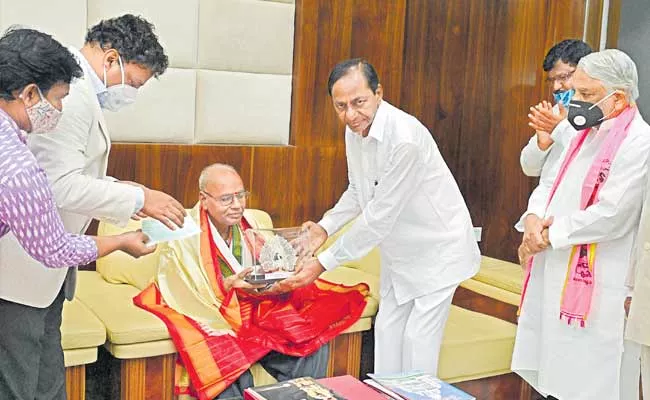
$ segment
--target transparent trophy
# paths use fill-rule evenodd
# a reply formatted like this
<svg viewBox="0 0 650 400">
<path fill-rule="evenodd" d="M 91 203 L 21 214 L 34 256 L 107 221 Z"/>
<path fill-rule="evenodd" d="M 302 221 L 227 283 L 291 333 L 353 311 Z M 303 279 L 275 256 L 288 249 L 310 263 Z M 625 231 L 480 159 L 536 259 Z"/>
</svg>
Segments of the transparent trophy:
<svg viewBox="0 0 650 400">
<path fill-rule="evenodd" d="M 248 282 L 254 284 L 268 284 L 285 279 L 295 273 L 297 267 L 302 260 L 301 254 L 308 244 L 307 232 L 298 227 L 267 229 L 248 229 L 244 233 L 251 256 L 246 261 L 244 267 L 252 267 L 253 271 L 244 279 Z"/>
</svg>

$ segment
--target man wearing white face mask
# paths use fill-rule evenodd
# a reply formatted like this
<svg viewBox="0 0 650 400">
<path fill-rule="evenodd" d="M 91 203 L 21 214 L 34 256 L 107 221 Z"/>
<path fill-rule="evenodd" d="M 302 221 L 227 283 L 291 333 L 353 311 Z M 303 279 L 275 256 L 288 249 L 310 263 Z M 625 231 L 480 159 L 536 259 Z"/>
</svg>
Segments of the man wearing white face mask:
<svg viewBox="0 0 650 400">
<path fill-rule="evenodd" d="M 82 68 L 85 76 L 70 85 L 70 92 L 63 102 L 65 111 L 55 129 L 46 135 L 29 135 L 28 144 L 51 184 L 57 205 L 67 231 L 71 233 L 84 233 L 92 218 L 120 225 L 126 224 L 130 218 L 149 216 L 162 221 L 170 226 L 182 225 L 185 212 L 183 206 L 169 195 L 138 185 L 119 182 L 106 176 L 108 158 L 111 142 L 101 108 L 114 110 L 135 100 L 134 93 L 152 77 L 164 73 L 169 63 L 150 22 L 132 15 L 124 15 L 119 17 L 102 21 L 88 30 L 84 46 L 80 50 L 70 49 Z M 26 306 L 34 313 L 60 306 L 63 295 L 72 300 L 76 281 L 76 268 L 49 269 L 28 257 L 12 235 L 8 234 L 0 240 L 0 300 Z M 36 365 L 20 358 L 24 353 L 47 354 L 61 349 L 61 344 L 44 333 L 33 344 L 33 348 L 8 348 L 8 357 L 19 359 L 30 379 L 36 380 L 39 387 L 60 379 L 64 374 L 64 366 L 47 357 L 36 357 Z M 15 326 L 29 328 L 29 312 L 16 316 Z M 58 329 L 57 318 L 51 318 L 44 332 Z M 0 342 L 4 335 L 17 335 L 0 328 Z"/>
</svg>

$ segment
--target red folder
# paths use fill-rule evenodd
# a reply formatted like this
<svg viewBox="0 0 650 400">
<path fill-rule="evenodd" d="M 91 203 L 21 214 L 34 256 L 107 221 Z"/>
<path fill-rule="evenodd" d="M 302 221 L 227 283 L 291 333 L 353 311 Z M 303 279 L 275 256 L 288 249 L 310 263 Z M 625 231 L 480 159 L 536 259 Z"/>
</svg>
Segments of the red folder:
<svg viewBox="0 0 650 400">
<path fill-rule="evenodd" d="M 357 379 L 349 375 L 319 379 L 318 382 L 331 389 L 345 398 L 352 400 L 383 400 L 390 399 L 390 397 L 383 395 Z"/>
</svg>

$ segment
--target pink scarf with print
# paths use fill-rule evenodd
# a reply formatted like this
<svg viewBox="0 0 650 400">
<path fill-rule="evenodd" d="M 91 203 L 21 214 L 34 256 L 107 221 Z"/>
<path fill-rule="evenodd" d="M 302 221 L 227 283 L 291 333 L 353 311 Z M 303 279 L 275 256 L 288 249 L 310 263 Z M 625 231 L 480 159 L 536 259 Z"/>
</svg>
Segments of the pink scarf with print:
<svg viewBox="0 0 650 400">
<path fill-rule="evenodd" d="M 571 250 L 566 277 L 561 300 L 560 313 L 560 319 L 566 318 L 568 324 L 575 320 L 584 328 L 591 305 L 595 278 L 596 257 L 596 249 L 597 243 L 575 245 Z M 612 162 L 623 141 L 627 136 L 631 123 L 635 116 L 637 111 L 635 107 L 629 107 L 615 119 L 614 124 L 589 170 L 583 183 L 580 203 L 581 211 L 599 202 L 598 194 L 607 180 Z M 574 160 L 585 141 L 590 129 L 580 131 L 572 141 L 551 189 L 547 204 L 547 209 L 570 164 Z M 531 257 L 526 265 L 524 281 L 520 305 L 521 310 L 529 281 L 534 257 Z"/>
</svg>

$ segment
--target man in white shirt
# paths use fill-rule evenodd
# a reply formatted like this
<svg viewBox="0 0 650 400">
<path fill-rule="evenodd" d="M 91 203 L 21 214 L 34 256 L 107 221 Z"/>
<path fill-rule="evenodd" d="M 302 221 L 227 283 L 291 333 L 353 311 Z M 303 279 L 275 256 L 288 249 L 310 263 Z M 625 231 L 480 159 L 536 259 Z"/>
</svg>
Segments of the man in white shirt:
<svg viewBox="0 0 650 400">
<path fill-rule="evenodd" d="M 556 44 L 548 52 L 543 63 L 543 68 L 547 73 L 547 80 L 553 92 L 555 107 L 545 101 L 530 109 L 529 124 L 536 132 L 521 152 L 520 161 L 523 172 L 528 176 L 535 177 L 539 176 L 541 181 L 553 181 L 560 166 L 564 152 L 577 132 L 566 119 L 568 105 L 575 92 L 572 77 L 581 58 L 591 53 L 592 49 L 585 42 L 575 39 L 567 39 Z M 638 385 L 634 385 L 640 373 L 639 364 L 640 347 L 626 340 L 621 371 L 622 386 L 621 399 L 638 399 Z M 552 221 L 545 221 L 532 216 L 523 219 L 514 227 L 525 235 L 522 241 L 540 240 L 540 232 Z M 537 198 L 545 192 L 536 188 L 529 200 L 530 204 L 543 203 L 543 199 Z"/>
<path fill-rule="evenodd" d="M 121 182 L 106 176 L 111 141 L 102 110 L 115 110 L 134 101 L 137 89 L 153 77 L 161 74 L 167 69 L 168 61 L 151 24 L 142 18 L 127 14 L 116 18 L 102 21 L 89 29 L 82 50 L 70 49 L 84 71 L 84 77 L 70 84 L 70 92 L 63 102 L 64 111 L 56 129 L 46 135 L 30 135 L 28 145 L 47 175 L 67 232 L 84 233 L 93 218 L 123 225 L 131 218 L 151 216 L 170 226 L 182 224 L 185 211 L 180 203 L 167 194 L 137 184 Z M 65 399 L 65 375 L 60 331 L 61 315 L 64 298 L 73 299 L 76 281 L 76 268 L 48 269 L 29 258 L 12 235 L 7 235 L 0 240 L 0 322 L 12 321 L 0 331 L 0 347 L 6 356 L 0 360 L 0 399 Z"/>
<path fill-rule="evenodd" d="M 561 400 L 620 399 L 625 395 L 621 370 L 624 343 L 623 338 L 625 315 L 623 304 L 628 291 L 625 282 L 639 221 L 650 148 L 650 127 L 642 118 L 634 104 L 638 94 L 638 79 L 635 63 L 621 51 L 610 49 L 582 57 L 573 78 L 575 93 L 568 115 L 569 122 L 579 133 L 564 150 L 557 178 L 542 180 L 536 191 L 540 193 L 531 199 L 525 218 L 546 219 L 550 225 L 538 233 L 543 241 L 537 243 L 533 237 L 525 238 L 522 246 L 524 262 L 533 254 L 532 264 L 527 264 L 527 274 L 511 369 L 519 374 L 541 393 Z"/>
<path fill-rule="evenodd" d="M 380 306 L 375 325 L 375 371 L 382 374 L 419 369 L 436 374 L 441 341 L 453 294 L 458 284 L 474 275 L 479 269 L 480 255 L 473 231 L 470 215 L 461 193 L 436 144 L 427 128 L 414 117 L 396 108 L 382 99 L 383 91 L 374 68 L 364 59 L 351 59 L 337 64 L 330 74 L 328 86 L 335 111 L 346 126 L 345 135 L 349 186 L 337 203 L 318 224 L 309 221 L 303 225 L 310 230 L 311 252 L 320 247 L 328 236 L 335 233 L 348 222 L 356 218 L 355 222 L 332 246 L 304 265 L 296 275 L 278 284 L 276 290 L 290 290 L 310 283 L 326 270 L 330 270 L 347 261 L 361 258 L 377 246 L 381 255 Z"/>
<path fill-rule="evenodd" d="M 529 124 L 536 131 L 527 144 L 521 151 L 520 162 L 523 171 L 527 176 L 538 177 L 542 180 L 554 178 L 559 167 L 560 157 L 575 133 L 566 119 L 566 108 L 574 93 L 572 77 L 581 58 L 592 52 L 588 44 L 581 40 L 573 39 L 568 39 L 555 44 L 547 53 L 543 62 L 543 69 L 547 74 L 546 80 L 553 93 L 556 105 L 552 107 L 545 101 L 530 109 Z M 533 235 L 542 228 L 531 224 L 533 220 L 529 220 L 529 225 L 518 224 L 517 229 L 528 235 Z M 564 135 L 557 135 L 560 131 Z"/>
</svg>

